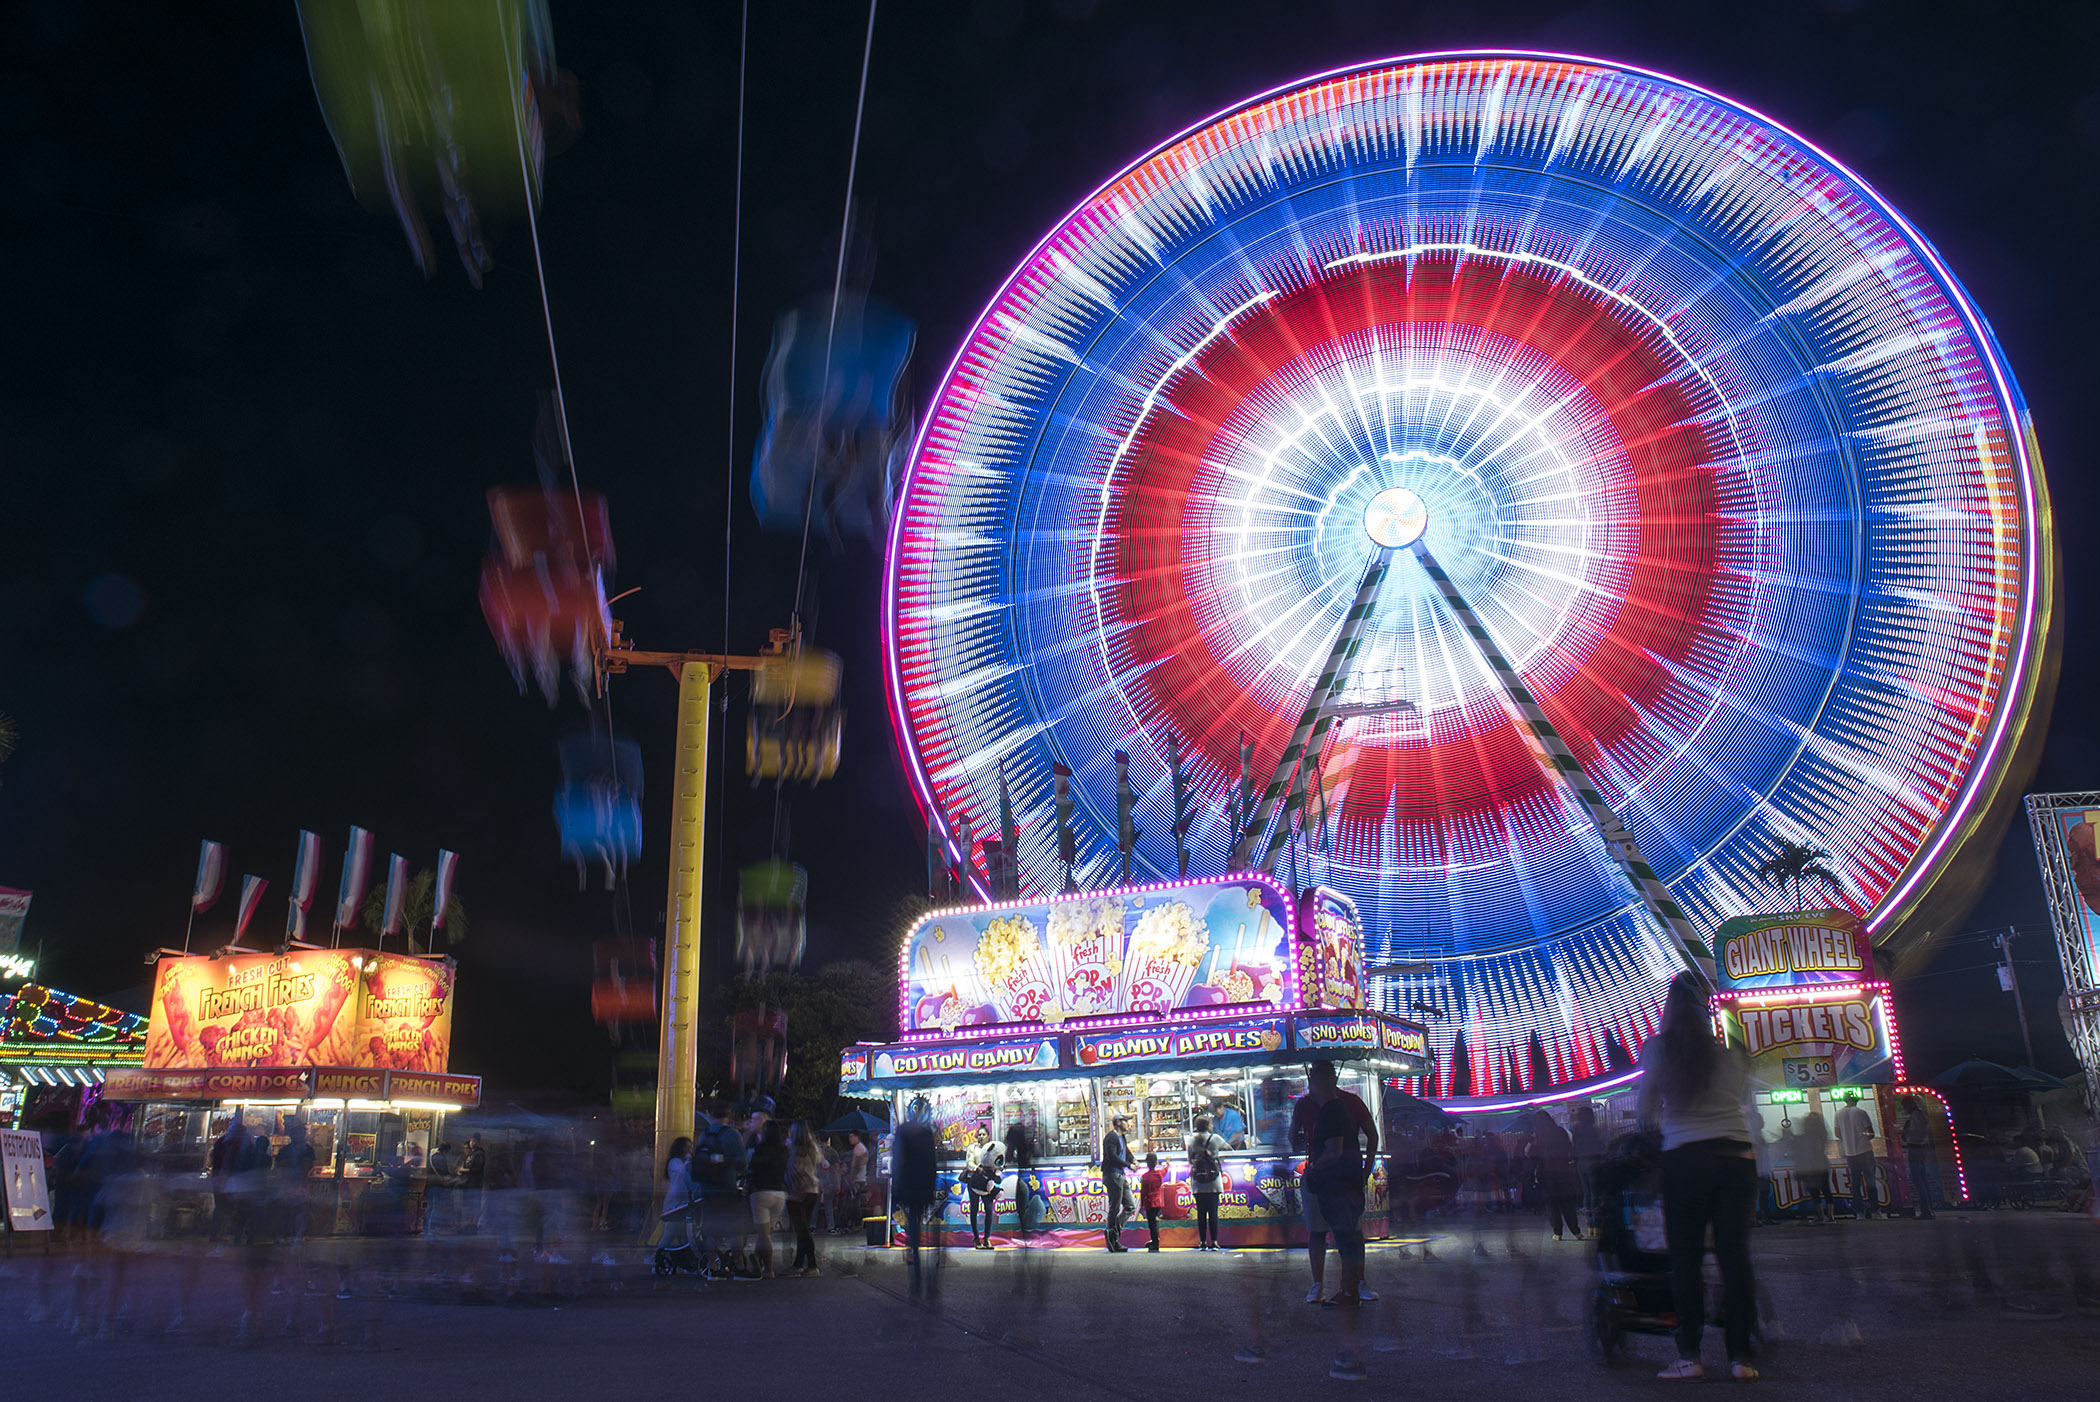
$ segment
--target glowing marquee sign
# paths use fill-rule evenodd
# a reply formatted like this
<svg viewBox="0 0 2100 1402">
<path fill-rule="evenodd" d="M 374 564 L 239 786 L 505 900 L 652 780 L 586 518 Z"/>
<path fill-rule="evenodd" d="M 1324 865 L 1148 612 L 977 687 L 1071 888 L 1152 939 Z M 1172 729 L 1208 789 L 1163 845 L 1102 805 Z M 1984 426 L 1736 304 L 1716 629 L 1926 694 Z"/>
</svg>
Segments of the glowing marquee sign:
<svg viewBox="0 0 2100 1402">
<path fill-rule="evenodd" d="M 994 1076 L 1055 1070 L 1062 1065 L 1057 1039 L 1047 1037 L 1023 1041 L 1003 1041 L 947 1046 L 884 1048 L 873 1056 L 872 1078 L 882 1080 L 931 1076 L 972 1075 Z"/>
<path fill-rule="evenodd" d="M 1073 1036 L 1075 1065 L 1092 1068 L 1199 1057 L 1208 1065 L 1235 1059 L 1257 1058 L 1279 1052 L 1286 1042 L 1282 1019 L 1262 1019 L 1245 1022 L 1154 1028 Z"/>
<path fill-rule="evenodd" d="M 1854 982 L 1871 977 L 1870 946 L 1858 921 L 1848 913 L 1833 910 L 1770 916 L 1739 917 L 1721 923 L 1713 941 L 1723 989 L 1768 988 Z"/>
</svg>

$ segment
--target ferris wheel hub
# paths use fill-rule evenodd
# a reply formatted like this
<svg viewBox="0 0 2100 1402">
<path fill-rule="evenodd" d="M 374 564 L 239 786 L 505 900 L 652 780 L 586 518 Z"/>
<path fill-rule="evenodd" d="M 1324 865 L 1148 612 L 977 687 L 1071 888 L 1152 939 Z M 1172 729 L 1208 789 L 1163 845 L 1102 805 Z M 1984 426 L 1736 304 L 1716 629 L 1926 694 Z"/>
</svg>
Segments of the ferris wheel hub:
<svg viewBox="0 0 2100 1402">
<path fill-rule="evenodd" d="M 1364 527 L 1374 544 L 1386 549 L 1397 549 L 1413 544 L 1425 533 L 1428 522 L 1427 506 L 1416 493 L 1404 487 L 1389 487 L 1374 495 L 1364 513 Z"/>
</svg>

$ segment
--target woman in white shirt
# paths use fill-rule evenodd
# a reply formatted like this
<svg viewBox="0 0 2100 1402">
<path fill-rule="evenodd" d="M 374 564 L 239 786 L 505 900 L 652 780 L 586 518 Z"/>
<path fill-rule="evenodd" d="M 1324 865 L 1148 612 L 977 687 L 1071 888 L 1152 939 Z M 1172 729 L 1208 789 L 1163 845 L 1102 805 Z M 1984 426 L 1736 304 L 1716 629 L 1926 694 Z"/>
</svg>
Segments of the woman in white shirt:
<svg viewBox="0 0 2100 1402">
<path fill-rule="evenodd" d="M 1699 1356 L 1704 1326 L 1703 1258 L 1709 1225 L 1722 1280 L 1727 1350 L 1734 1379 L 1752 1381 L 1759 1375 L 1750 1362 L 1750 1338 L 1755 1319 L 1755 1292 L 1749 1252 L 1750 1225 L 1757 1193 L 1757 1167 L 1744 1116 L 1748 1066 L 1739 1052 L 1714 1041 L 1704 989 L 1690 973 L 1679 973 L 1669 986 L 1660 1031 L 1641 1048 L 1640 1120 L 1643 1127 L 1662 1131 L 1661 1177 L 1677 1326 L 1678 1361 L 1657 1375 L 1664 1380 L 1698 1380 L 1704 1376 Z"/>
</svg>

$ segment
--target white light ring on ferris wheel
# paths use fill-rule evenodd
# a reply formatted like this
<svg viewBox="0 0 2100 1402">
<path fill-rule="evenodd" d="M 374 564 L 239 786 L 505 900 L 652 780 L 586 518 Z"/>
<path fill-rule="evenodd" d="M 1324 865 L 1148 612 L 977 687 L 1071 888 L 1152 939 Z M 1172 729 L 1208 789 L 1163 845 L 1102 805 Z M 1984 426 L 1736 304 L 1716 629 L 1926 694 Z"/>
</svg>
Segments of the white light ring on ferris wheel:
<svg viewBox="0 0 2100 1402">
<path fill-rule="evenodd" d="M 1181 734 L 1200 796 L 1189 842 L 1199 870 L 1222 863 L 1221 789 L 1237 766 L 1236 706 L 1256 710 L 1257 776 L 1264 779 L 1356 582 L 1349 514 L 1394 472 L 1426 475 L 1430 539 L 1693 918 L 1706 925 L 1777 898 L 1750 874 L 1777 835 L 1812 838 L 1836 852 L 1852 901 L 1878 921 L 1915 902 L 1967 815 L 1991 794 L 2036 680 L 2043 502 L 2020 398 L 1982 321 L 1928 245 L 1851 173 L 1756 114 L 1674 80 L 1586 60 L 1502 54 L 1425 56 L 1320 77 L 1251 101 L 1168 142 L 1090 197 L 1030 254 L 973 329 L 926 418 L 893 528 L 884 599 L 891 706 L 920 800 L 991 832 L 1002 762 L 1015 794 L 1027 884 L 1056 885 L 1048 761 L 1074 767 L 1083 880 L 1114 863 L 1112 748 L 1132 752 L 1143 869 L 1172 872 L 1163 731 Z M 1586 829 L 1515 743 L 1476 652 L 1425 600 L 1420 571 L 1403 559 L 1391 572 L 1349 692 L 1358 701 L 1398 691 L 1425 711 L 1356 721 L 1337 859 L 1314 861 L 1402 951 L 1450 958 L 1473 1010 L 1506 1005 L 1521 1022 L 1570 999 L 1631 1000 L 1625 1042 L 1668 970 Z M 1533 416 L 1541 444 L 1585 440 L 1559 493 L 1587 503 L 1580 520 L 1552 520 L 1514 488 L 1500 449 L 1472 440 L 1343 445 L 1329 463 L 1285 444 L 1308 395 L 1326 405 L 1361 388 L 1361 365 L 1402 362 L 1369 398 L 1468 394 L 1512 412 L 1544 379 L 1494 398 L 1484 366 L 1538 365 L 1525 330 L 1420 308 L 1272 356 L 1242 389 L 1238 438 L 1211 453 L 1175 443 L 1209 374 L 1274 331 L 1288 306 L 1334 307 L 1383 277 L 1533 300 L 1653 366 L 1659 386 L 1678 396 L 1670 451 L 1642 451 L 1639 388 L 1592 386 Z M 1630 555 L 1702 579 L 1679 645 L 1626 647 L 1627 610 L 1656 612 L 1613 539 L 1629 525 L 1641 539 Z M 1147 643 L 1125 604 L 1146 577 L 1116 562 L 1164 542 L 1174 549 L 1150 588 L 1213 614 Z M 1247 563 L 1260 526 L 1294 574 L 1291 591 Z M 1554 550 L 1575 562 L 1553 589 L 1515 588 Z M 1567 351 L 1562 379 L 1595 378 L 1601 360 Z M 1232 670 L 1189 660 L 1212 645 L 1237 648 Z M 1247 471 L 1245 422 L 1275 451 Z M 1659 516 L 1689 500 L 1696 524 L 1664 532 Z M 1236 578 L 1245 630 L 1216 604 Z M 1582 1063 L 1581 1047 L 1552 1045 L 1556 1067 Z"/>
</svg>

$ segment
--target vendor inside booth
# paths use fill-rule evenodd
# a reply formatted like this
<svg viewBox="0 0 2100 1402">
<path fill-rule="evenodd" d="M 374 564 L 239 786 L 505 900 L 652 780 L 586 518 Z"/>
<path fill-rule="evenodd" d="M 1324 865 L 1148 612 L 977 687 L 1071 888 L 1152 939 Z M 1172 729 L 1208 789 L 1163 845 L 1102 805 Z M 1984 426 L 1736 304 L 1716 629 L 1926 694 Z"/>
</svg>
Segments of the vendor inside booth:
<svg viewBox="0 0 2100 1402">
<path fill-rule="evenodd" d="M 282 955 L 170 956 L 158 962 L 143 1067 L 108 1073 L 104 1098 L 137 1103 L 136 1140 L 140 1153 L 176 1183 L 194 1174 L 199 1197 L 209 1194 L 214 1145 L 262 1138 L 274 1165 L 287 1153 L 336 1199 L 336 1231 L 414 1231 L 420 1224 L 429 1156 L 444 1141 L 446 1116 L 479 1105 L 480 1078 L 449 1074 L 449 1033 L 455 968 L 451 959 L 345 950 L 294 950 Z M 173 1193 L 170 1213 L 209 1211 Z M 328 1231 L 324 1214 L 310 1230 Z"/>
<path fill-rule="evenodd" d="M 997 1206 L 995 1239 L 1030 1227 L 1051 1242 L 1099 1242 L 1109 1203 L 1098 1165 L 1101 1141 L 1115 1117 L 1127 1117 L 1134 1157 L 1157 1153 L 1168 1180 L 1163 1238 L 1169 1246 L 1194 1242 L 1188 1144 L 1199 1119 L 1223 1139 L 1220 1241 L 1229 1246 L 1303 1241 L 1295 1162 L 1288 1137 L 1293 1101 L 1305 1091 L 1306 1063 L 1321 1058 L 1338 1063 L 1342 1086 L 1377 1108 L 1386 1081 L 1427 1072 L 1426 1034 L 1420 1026 L 1363 1008 L 1360 931 L 1347 899 L 1317 888 L 1298 900 L 1265 875 L 1236 876 L 1091 893 L 1048 902 L 938 912 L 925 918 L 905 939 L 900 976 L 902 1042 L 851 1047 L 842 1058 L 842 1091 L 893 1097 L 898 1117 L 920 1096 L 929 1105 L 943 1161 L 943 1227 L 962 1230 L 968 1215 L 961 1170 L 972 1144 L 987 1141 L 1026 1149 L 1028 1166 L 1007 1165 Z M 1386 1234 L 1383 1163 L 1368 1184 L 1366 1234 Z"/>
</svg>

